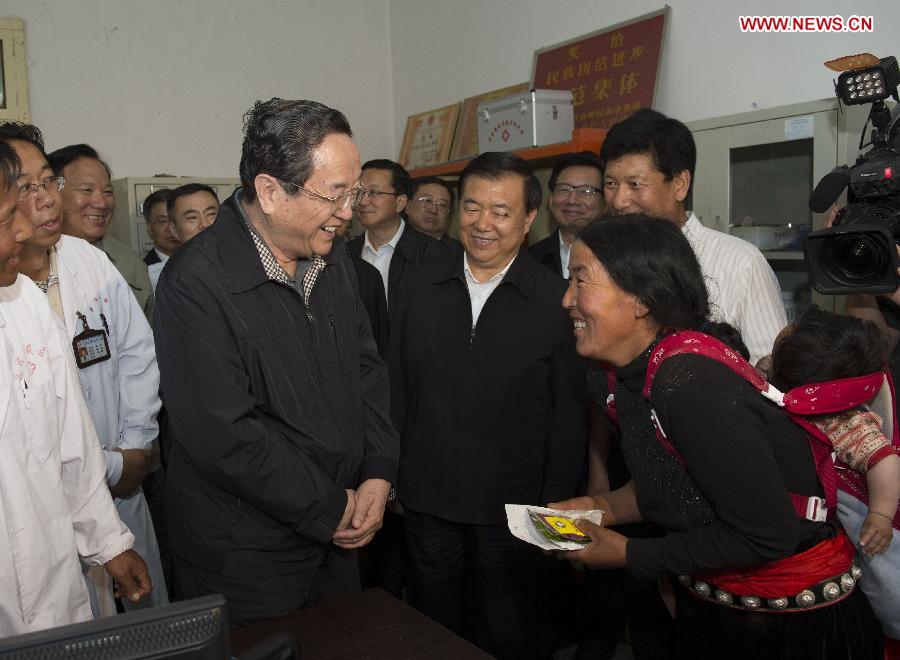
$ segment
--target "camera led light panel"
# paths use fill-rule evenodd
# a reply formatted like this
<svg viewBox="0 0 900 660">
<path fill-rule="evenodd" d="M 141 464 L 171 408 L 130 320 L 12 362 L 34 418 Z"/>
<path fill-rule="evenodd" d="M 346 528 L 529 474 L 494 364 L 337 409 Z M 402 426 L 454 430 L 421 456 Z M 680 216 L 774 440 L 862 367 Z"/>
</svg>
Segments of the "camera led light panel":
<svg viewBox="0 0 900 660">
<path fill-rule="evenodd" d="M 848 105 L 872 103 L 882 100 L 895 93 L 900 77 L 896 58 L 890 57 L 881 59 L 879 64 L 872 66 L 844 72 L 838 77 L 838 92 L 843 102 Z"/>
<path fill-rule="evenodd" d="M 885 98 L 884 89 L 885 89 L 883 76 L 880 70 L 871 71 L 854 75 L 850 75 L 843 81 L 848 99 L 848 103 L 858 99 L 858 102 L 867 102 L 879 100 Z"/>
</svg>

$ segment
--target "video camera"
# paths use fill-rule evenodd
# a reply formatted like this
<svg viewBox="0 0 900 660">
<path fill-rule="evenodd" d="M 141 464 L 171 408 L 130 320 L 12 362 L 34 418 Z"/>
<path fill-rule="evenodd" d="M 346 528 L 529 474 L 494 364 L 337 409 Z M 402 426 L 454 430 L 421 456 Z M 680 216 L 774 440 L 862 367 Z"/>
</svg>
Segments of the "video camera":
<svg viewBox="0 0 900 660">
<path fill-rule="evenodd" d="M 865 53 L 825 63 L 829 68 L 841 72 L 835 85 L 837 96 L 845 105 L 873 104 L 861 135 L 859 149 L 872 148 L 858 158 L 854 166 L 840 165 L 823 177 L 810 196 L 809 207 L 813 212 L 825 213 L 847 188 L 849 204 L 838 213 L 832 227 L 810 233 L 802 244 L 813 288 L 823 294 L 842 294 L 857 293 L 892 294 L 900 284 L 897 269 L 900 265 L 897 248 L 900 238 L 900 105 L 895 106 L 893 113 L 883 101 L 889 96 L 899 103 L 900 68 L 895 57 L 879 58 Z M 870 143 L 863 144 L 870 121 L 872 125 Z"/>
</svg>

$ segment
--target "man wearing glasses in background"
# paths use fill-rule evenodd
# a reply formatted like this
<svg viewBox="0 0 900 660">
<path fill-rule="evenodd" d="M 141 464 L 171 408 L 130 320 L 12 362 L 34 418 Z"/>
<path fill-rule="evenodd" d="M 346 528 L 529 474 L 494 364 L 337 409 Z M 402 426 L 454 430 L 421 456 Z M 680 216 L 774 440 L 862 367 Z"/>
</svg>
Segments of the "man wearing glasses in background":
<svg viewBox="0 0 900 660">
<path fill-rule="evenodd" d="M 408 220 L 413 227 L 420 232 L 426 234 L 439 241 L 455 252 L 463 250 L 461 244 L 447 234 L 451 219 L 453 192 L 449 185 L 441 178 L 432 176 L 414 179 L 410 184 L 410 200 L 406 209 Z"/>
<path fill-rule="evenodd" d="M 425 264 L 443 256 L 449 252 L 442 244 L 408 226 L 401 215 L 407 208 L 410 179 L 408 172 L 398 163 L 385 159 L 375 159 L 363 164 L 361 182 L 366 189 L 357 209 L 357 216 L 366 230 L 364 234 L 350 241 L 347 246 L 351 253 L 378 268 L 384 283 L 389 316 L 401 298 L 401 294 L 409 285 L 410 276 Z"/>
<path fill-rule="evenodd" d="M 148 267 L 154 264 L 165 263 L 175 250 L 181 245 L 181 241 L 175 232 L 174 227 L 167 210 L 167 202 L 172 193 L 172 189 L 164 188 L 152 192 L 144 201 L 142 207 L 148 234 L 153 242 L 154 247 L 147 252 L 143 259 Z"/>
<path fill-rule="evenodd" d="M 171 544 L 183 598 L 215 593 L 226 595 L 231 622 L 241 625 L 276 617 L 361 588 L 354 549 L 369 544 L 380 525 L 397 468 L 399 439 L 388 418 L 388 374 L 377 350 L 357 288 L 352 264 L 335 233 L 361 197 L 359 157 L 345 116 L 314 101 L 273 100 L 256 103 L 245 116 L 240 174 L 242 186 L 223 204 L 215 223 L 176 251 L 160 277 L 155 328 L 162 392 L 174 438 L 168 478 Z"/>
<path fill-rule="evenodd" d="M 567 280 L 570 249 L 579 231 L 604 213 L 605 207 L 602 191 L 603 170 L 597 154 L 585 151 L 567 156 L 556 163 L 551 173 L 549 184 L 550 195 L 549 208 L 558 226 L 558 230 L 529 248 L 532 256 L 538 261 Z"/>
</svg>

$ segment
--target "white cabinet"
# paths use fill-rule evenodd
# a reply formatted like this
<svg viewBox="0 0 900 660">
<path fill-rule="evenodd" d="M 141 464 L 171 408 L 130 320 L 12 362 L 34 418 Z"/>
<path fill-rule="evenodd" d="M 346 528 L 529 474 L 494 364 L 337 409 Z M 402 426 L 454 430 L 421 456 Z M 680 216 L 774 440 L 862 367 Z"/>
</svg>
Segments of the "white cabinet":
<svg viewBox="0 0 900 660">
<path fill-rule="evenodd" d="M 800 243 L 806 234 L 823 226 L 824 214 L 812 213 L 808 207 L 809 194 L 820 179 L 837 165 L 854 163 L 858 154 L 859 138 L 870 106 L 838 107 L 837 99 L 821 100 L 688 123 L 697 143 L 698 157 L 690 206 L 705 225 L 749 240 L 762 249 L 779 279 L 788 316 L 792 317 L 813 302 L 827 309 L 836 308 L 834 297 L 821 296 L 811 289 Z"/>
<path fill-rule="evenodd" d="M 221 204 L 241 184 L 238 178 L 167 177 L 148 177 L 144 178 L 128 177 L 112 181 L 116 202 L 116 209 L 108 231 L 111 236 L 132 246 L 138 254 L 143 255 L 154 246 L 146 231 L 146 224 L 143 214 L 143 201 L 154 191 L 166 188 L 174 188 L 190 183 L 203 183 L 215 189 Z"/>
</svg>

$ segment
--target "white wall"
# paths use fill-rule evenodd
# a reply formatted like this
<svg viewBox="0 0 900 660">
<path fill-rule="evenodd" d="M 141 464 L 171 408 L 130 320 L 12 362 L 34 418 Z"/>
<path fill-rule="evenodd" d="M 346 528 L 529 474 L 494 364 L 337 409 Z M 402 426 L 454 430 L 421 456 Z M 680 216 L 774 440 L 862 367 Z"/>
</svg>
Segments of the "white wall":
<svg viewBox="0 0 900 660">
<path fill-rule="evenodd" d="M 177 175 L 236 176 L 240 155 L 242 114 L 257 100 L 273 97 L 314 99 L 340 109 L 348 116 L 364 159 L 393 151 L 389 34 L 387 0 L 305 0 L 301 2 L 258 0 L 158 0 L 152 3 L 139 0 L 3 0 L 0 14 L 25 20 L 32 119 L 44 132 L 49 150 L 79 141 L 91 144 L 109 159 L 115 176 L 146 176 L 163 172 Z"/>
<path fill-rule="evenodd" d="M 663 0 L 556 0 L 219 0 L 74 0 L 4 0 L 0 15 L 25 19 L 32 118 L 44 130 L 49 148 L 88 141 L 110 160 L 116 176 L 143 176 L 164 172 L 178 175 L 235 176 L 240 153 L 241 117 L 257 98 L 314 98 L 345 111 L 351 121 L 363 159 L 398 155 L 407 116 L 530 78 L 533 50 L 658 9 Z M 833 0 L 780 2 L 774 0 L 703 2 L 669 0 L 672 5 L 657 105 L 662 111 L 689 120 L 830 96 L 832 76 L 820 63 L 835 56 L 863 51 L 900 55 L 900 1 L 850 2 Z M 740 34 L 736 16 L 751 12 L 763 14 L 873 14 L 875 34 Z"/>
<path fill-rule="evenodd" d="M 900 3 L 895 0 L 862 1 L 732 0 L 708 1 L 667 0 L 671 8 L 655 107 L 685 121 L 829 97 L 832 93 L 832 74 L 821 63 L 842 55 L 864 52 L 900 57 Z M 391 61 L 393 69 L 395 149 L 398 153 L 407 116 L 437 108 L 467 97 L 530 79 L 534 51 L 662 8 L 665 0 L 632 0 L 625 2 L 599 0 L 390 0 Z M 774 15 L 873 15 L 875 32 L 868 34 L 744 34 L 739 31 L 737 16 L 751 14 Z"/>
</svg>

